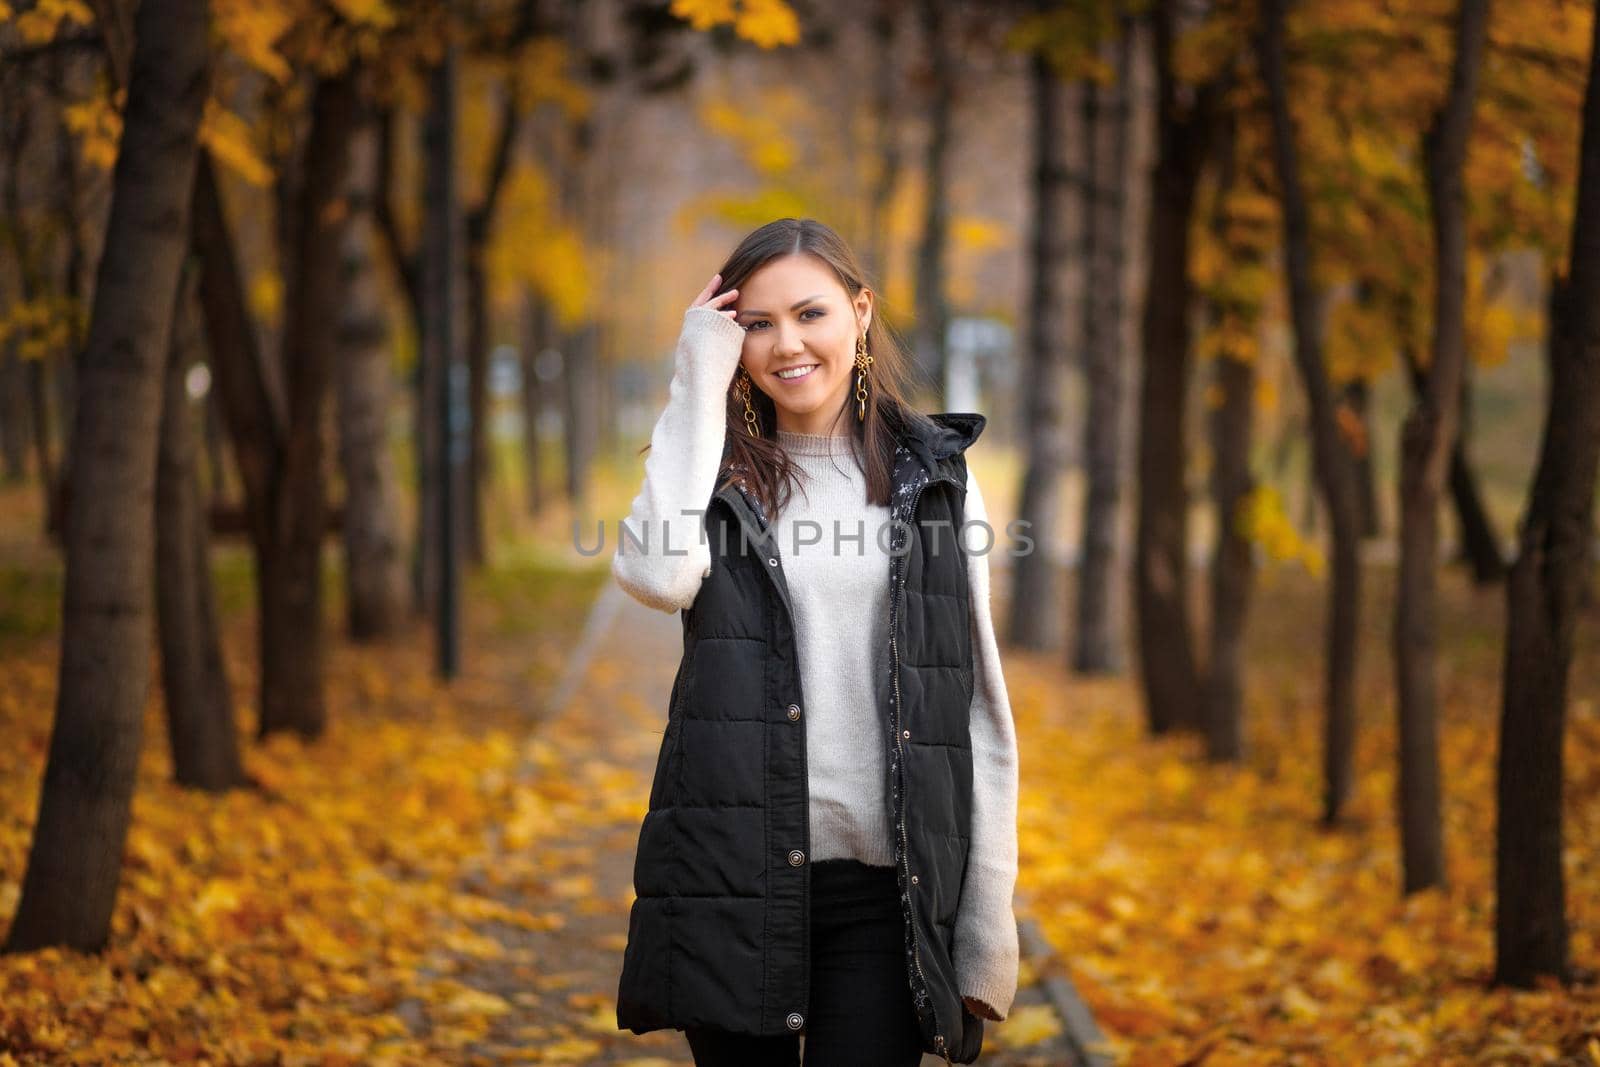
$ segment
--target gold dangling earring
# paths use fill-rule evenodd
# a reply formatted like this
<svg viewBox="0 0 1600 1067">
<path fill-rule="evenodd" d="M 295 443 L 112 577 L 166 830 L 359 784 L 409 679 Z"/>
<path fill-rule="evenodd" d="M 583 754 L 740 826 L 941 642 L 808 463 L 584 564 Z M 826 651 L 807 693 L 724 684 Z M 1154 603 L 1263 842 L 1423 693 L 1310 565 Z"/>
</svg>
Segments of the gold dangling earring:
<svg viewBox="0 0 1600 1067">
<path fill-rule="evenodd" d="M 742 399 L 744 407 L 744 418 L 747 430 L 751 436 L 760 437 L 757 413 L 751 403 L 750 392 L 752 380 L 747 371 L 742 366 L 735 387 L 735 393 Z"/>
<path fill-rule="evenodd" d="M 864 332 L 857 340 L 855 362 L 858 372 L 855 394 L 858 401 L 858 421 L 864 421 L 867 395 L 867 372 L 874 359 L 867 351 L 867 340 Z"/>
</svg>

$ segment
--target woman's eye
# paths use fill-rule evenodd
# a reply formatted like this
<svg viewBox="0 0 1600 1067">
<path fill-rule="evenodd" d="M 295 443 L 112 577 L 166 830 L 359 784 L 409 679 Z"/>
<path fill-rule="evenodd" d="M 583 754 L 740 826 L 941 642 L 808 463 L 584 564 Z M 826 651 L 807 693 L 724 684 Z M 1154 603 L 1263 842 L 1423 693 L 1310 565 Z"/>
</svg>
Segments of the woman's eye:
<svg viewBox="0 0 1600 1067">
<path fill-rule="evenodd" d="M 802 321 L 808 321 L 805 317 L 813 313 L 820 317 L 826 314 L 825 310 L 818 308 L 806 308 L 800 315 Z M 747 332 L 754 331 L 757 327 L 768 323 L 768 320 L 762 319 L 752 321 L 746 328 Z"/>
</svg>

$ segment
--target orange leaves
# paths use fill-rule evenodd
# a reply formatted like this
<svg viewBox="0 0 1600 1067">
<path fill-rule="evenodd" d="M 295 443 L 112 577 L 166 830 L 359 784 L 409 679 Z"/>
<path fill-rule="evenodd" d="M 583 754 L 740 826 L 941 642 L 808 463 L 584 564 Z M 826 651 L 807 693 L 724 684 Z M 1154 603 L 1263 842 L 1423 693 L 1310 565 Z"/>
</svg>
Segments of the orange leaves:
<svg viewBox="0 0 1600 1067">
<path fill-rule="evenodd" d="M 345 19 L 355 24 L 367 26 L 379 30 L 392 28 L 397 23 L 397 16 L 388 0 L 332 0 L 333 5 Z"/>
<path fill-rule="evenodd" d="M 1450 887 L 1402 898 L 1393 807 L 1395 736 L 1381 626 L 1366 630 L 1356 793 L 1345 829 L 1317 830 L 1321 753 L 1315 660 L 1322 616 L 1318 583 L 1289 569 L 1251 607 L 1246 761 L 1236 769 L 1207 765 L 1194 738 L 1146 738 L 1133 679 L 1065 679 L 1052 659 L 1011 652 L 1007 664 L 1021 747 L 1019 910 L 1036 917 L 1126 1064 L 1361 1064 L 1586 1062 L 1588 1041 L 1600 1038 L 1600 991 L 1592 984 L 1525 992 L 1485 988 L 1493 954 L 1493 743 L 1499 679 L 1495 615 L 1456 571 L 1441 575 L 1441 618 L 1450 620 L 1441 650 L 1441 749 Z M 1600 869 L 1580 861 L 1600 839 L 1599 777 L 1579 770 L 1566 793 L 1573 959 L 1591 967 L 1600 917 Z M 1600 716 L 1588 700 L 1574 714 L 1567 766 L 1592 768 L 1600 757 Z M 1574 663 L 1573 692 L 1592 693 L 1600 679 L 1600 645 Z M 1381 595 L 1369 608 L 1374 619 L 1388 617 Z"/>
<path fill-rule="evenodd" d="M 550 303 L 561 325 L 571 327 L 592 311 L 594 279 L 598 274 L 597 251 L 585 241 L 579 224 L 562 216 L 549 175 L 540 168 L 523 164 L 507 177 L 487 255 L 496 304 L 509 309 L 526 285 Z"/>
<path fill-rule="evenodd" d="M 244 61 L 248 66 L 282 84 L 289 82 L 294 74 L 290 63 L 279 50 L 279 43 L 293 26 L 298 13 L 293 5 L 262 0 L 212 0 L 212 10 L 215 29 L 230 52 Z"/>
<path fill-rule="evenodd" d="M 62 117 L 66 128 L 78 137 L 80 150 L 86 163 L 110 171 L 115 164 L 122 127 L 121 115 L 109 96 L 97 94 L 80 101 L 70 102 L 63 107 Z"/>
<path fill-rule="evenodd" d="M 9 4 L 0 3 L 0 22 L 15 18 L 15 26 L 23 44 L 33 46 L 45 44 L 51 41 L 64 29 L 73 26 L 93 26 L 95 21 L 92 9 L 82 0 L 38 0 L 28 9 L 17 14 Z"/>
<path fill-rule="evenodd" d="M 1241 503 L 1234 525 L 1241 536 L 1262 547 L 1269 559 L 1276 561 L 1299 561 L 1312 575 L 1321 575 L 1326 560 L 1315 542 L 1302 536 L 1288 518 L 1280 491 L 1268 483 L 1258 483 Z"/>
<path fill-rule="evenodd" d="M 12 301 L 0 317 L 0 342 L 11 340 L 19 357 L 24 360 L 43 360 L 67 353 L 71 348 L 74 336 L 81 336 L 86 330 L 84 304 L 70 295 L 48 292 L 32 299 Z"/>
<path fill-rule="evenodd" d="M 1349 404 L 1340 402 L 1335 404 L 1334 415 L 1338 432 L 1350 454 L 1358 458 L 1365 456 L 1369 449 L 1369 438 L 1367 422 L 1357 410 Z"/>
<path fill-rule="evenodd" d="M 793 9 L 783 0 L 673 0 L 670 10 L 673 15 L 686 20 L 696 30 L 705 31 L 719 25 L 731 23 L 737 35 L 765 49 L 799 42 L 799 24 Z"/>
<path fill-rule="evenodd" d="M 575 769 L 576 778 L 517 782 L 516 770 L 527 755 L 514 734 L 516 685 L 476 678 L 481 707 L 430 680 L 425 658 L 399 645 L 382 651 L 334 649 L 329 688 L 336 724 L 317 745 L 277 736 L 246 749 L 246 766 L 264 789 L 214 797 L 170 785 L 158 693 L 153 690 L 145 730 L 146 746 L 110 943 L 98 957 L 54 950 L 0 957 L 0 1045 L 24 1062 L 166 1062 L 424 1065 L 449 1061 L 514 1006 L 452 974 L 466 960 L 502 960 L 509 952 L 488 928 L 542 932 L 563 926 L 564 915 L 530 911 L 486 894 L 504 879 L 551 879 L 551 902 L 571 903 L 594 887 L 569 871 L 547 872 L 541 854 L 551 834 L 595 812 L 608 818 L 613 809 L 583 791 L 615 770 L 601 763 Z M 0 725 L 13 740 L 0 757 L 0 921 L 13 916 L 31 831 L 51 707 L 51 656 L 11 650 L 0 664 Z M 494 836 L 511 811 L 529 812 L 516 843 L 517 864 L 494 861 Z M 503 677 L 518 680 L 527 657 L 525 628 Z"/>
<path fill-rule="evenodd" d="M 253 142 L 253 132 L 245 119 L 212 97 L 207 100 L 200 132 L 201 141 L 218 161 L 231 171 L 259 189 L 272 184 L 274 173 Z"/>
</svg>

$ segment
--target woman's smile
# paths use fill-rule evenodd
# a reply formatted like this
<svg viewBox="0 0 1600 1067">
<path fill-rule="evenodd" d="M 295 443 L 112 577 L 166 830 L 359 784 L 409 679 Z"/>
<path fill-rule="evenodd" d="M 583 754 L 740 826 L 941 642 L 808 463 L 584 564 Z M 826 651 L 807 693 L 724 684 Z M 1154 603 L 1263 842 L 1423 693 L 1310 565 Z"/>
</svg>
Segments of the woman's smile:
<svg viewBox="0 0 1600 1067">
<path fill-rule="evenodd" d="M 776 371 L 776 377 L 785 382 L 795 382 L 807 379 L 820 364 L 814 363 L 809 363 Z"/>
</svg>

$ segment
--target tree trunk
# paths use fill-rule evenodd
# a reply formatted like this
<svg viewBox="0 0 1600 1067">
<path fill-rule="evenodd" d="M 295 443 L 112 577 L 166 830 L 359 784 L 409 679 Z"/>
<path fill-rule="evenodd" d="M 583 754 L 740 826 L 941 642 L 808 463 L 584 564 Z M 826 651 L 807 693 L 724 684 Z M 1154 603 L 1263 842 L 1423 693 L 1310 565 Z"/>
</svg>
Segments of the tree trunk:
<svg viewBox="0 0 1600 1067">
<path fill-rule="evenodd" d="M 1198 728 L 1200 684 L 1188 615 L 1186 452 L 1186 397 L 1190 371 L 1190 306 L 1193 292 L 1189 269 L 1190 227 L 1200 172 L 1216 123 L 1218 83 L 1208 83 L 1197 90 L 1181 84 L 1174 66 L 1175 39 L 1180 30 L 1172 4 L 1161 7 L 1155 20 L 1158 91 L 1157 159 L 1152 178 L 1149 260 L 1142 328 L 1143 360 L 1139 402 L 1138 496 L 1134 593 L 1141 679 L 1149 728 L 1156 735 L 1175 728 Z M 1179 98 L 1194 96 L 1190 109 L 1182 109 Z"/>
<path fill-rule="evenodd" d="M 59 512 L 58 472 L 54 456 L 53 438 L 55 434 L 49 398 L 48 368 L 44 358 L 29 360 L 26 365 L 26 376 L 30 406 L 30 422 L 34 436 L 34 447 L 39 475 L 40 489 L 44 499 L 45 530 L 53 536 L 62 529 L 62 517 Z"/>
<path fill-rule="evenodd" d="M 432 604 L 436 626 L 436 668 L 439 678 L 455 678 L 460 660 L 459 597 L 460 548 L 464 511 L 459 491 L 464 487 L 465 422 L 469 417 L 465 364 L 459 359 L 460 203 L 456 187 L 458 71 L 457 46 L 450 42 L 429 74 L 429 98 L 424 137 L 424 222 L 422 248 L 423 331 L 421 346 L 433 404 L 426 421 L 434 424 L 433 455 L 439 466 L 432 472 L 438 556 L 436 598 Z"/>
<path fill-rule="evenodd" d="M 467 213 L 465 224 L 466 243 L 467 335 L 471 409 L 469 455 L 464 493 L 467 555 L 472 563 L 482 566 L 488 558 L 485 504 L 491 473 L 489 392 L 490 358 L 489 283 L 487 264 L 488 247 L 496 211 L 522 124 L 523 112 L 518 105 L 515 84 L 505 86 L 499 117 L 500 126 L 496 134 L 482 200 Z"/>
<path fill-rule="evenodd" d="M 1392 638 L 1395 657 L 1399 744 L 1398 809 L 1405 893 L 1445 884 L 1438 747 L 1436 583 L 1439 504 L 1457 435 L 1459 405 L 1466 357 L 1466 242 L 1464 168 L 1487 29 L 1488 0 L 1462 0 L 1456 34 L 1456 55 L 1447 97 L 1422 140 L 1434 241 L 1435 287 L 1432 357 L 1421 390 L 1402 425 L 1399 487 L 1400 555 Z"/>
<path fill-rule="evenodd" d="M 872 106 L 874 123 L 873 150 L 878 153 L 877 168 L 869 189 L 865 252 L 866 269 L 876 284 L 882 285 L 887 277 L 887 259 L 889 246 L 888 217 L 894 192 L 899 180 L 902 159 L 899 137 L 900 122 L 896 101 L 901 91 L 900 72 L 894 48 L 897 22 L 901 15 L 902 0 L 876 0 L 871 19 L 871 28 L 874 45 Z"/>
<path fill-rule="evenodd" d="M 540 356 L 548 345 L 550 313 L 549 304 L 527 289 L 523 295 L 522 338 L 521 355 L 523 446 L 526 503 L 528 514 L 535 517 L 542 514 L 545 502 L 539 422 L 544 406 L 544 387 L 539 375 Z"/>
<path fill-rule="evenodd" d="M 574 505 L 581 508 L 587 503 L 590 472 L 595 454 L 596 422 L 595 404 L 594 327 L 590 322 L 562 331 L 562 372 L 565 442 L 567 457 L 567 496 Z"/>
<path fill-rule="evenodd" d="M 587 499 L 589 477 L 595 450 L 596 422 L 593 360 L 596 356 L 593 324 L 585 321 L 561 329 L 560 338 L 566 491 L 569 500 L 580 508 Z M 581 233 L 588 234 L 588 185 L 585 172 L 589 165 L 593 139 L 593 119 L 585 118 L 569 124 L 570 150 L 566 155 L 567 164 L 561 171 L 560 199 L 562 216 Z"/>
<path fill-rule="evenodd" d="M 186 386 L 188 369 L 199 354 L 199 329 L 194 320 L 194 272 L 186 272 L 175 308 L 162 406 L 157 484 L 156 544 L 157 610 L 163 689 L 174 778 L 179 784 L 219 793 L 246 783 L 238 745 L 233 704 L 220 640 L 219 619 L 210 566 L 209 514 L 200 485 L 194 419 Z"/>
<path fill-rule="evenodd" d="M 1553 287 L 1550 318 L 1548 412 L 1536 471 L 1507 588 L 1507 640 L 1503 676 L 1498 778 L 1496 953 L 1494 982 L 1530 988 L 1540 975 L 1571 978 L 1562 861 L 1563 744 L 1568 684 L 1581 588 L 1585 581 L 1600 453 L 1600 308 L 1593 296 L 1600 288 L 1600 21 L 1595 19 L 1583 113 L 1579 176 L 1568 275 Z"/>
<path fill-rule="evenodd" d="M 327 513 L 324 478 L 325 428 L 323 413 L 338 354 L 337 322 L 344 305 L 341 254 L 349 213 L 336 210 L 345 187 L 349 144 L 358 113 L 354 70 L 321 78 L 316 85 L 289 252 L 295 267 L 287 296 L 281 365 L 285 373 L 288 419 L 276 484 L 269 505 L 269 539 L 258 555 L 258 593 L 261 605 L 261 736 L 288 730 L 315 739 L 327 725 L 321 673 L 325 646 L 320 561 Z"/>
<path fill-rule="evenodd" d="M 285 417 L 281 384 L 266 363 L 247 306 L 244 287 L 222 203 L 215 170 L 208 153 L 202 150 L 196 171 L 191 242 L 201 263 L 200 296 L 216 399 L 226 421 L 244 491 L 245 508 L 253 546 L 263 545 L 270 536 L 268 504 L 278 478 L 279 448 Z"/>
<path fill-rule="evenodd" d="M 56 712 L 28 865 L 5 950 L 25 951 L 55 944 L 94 953 L 107 943 L 130 818 L 149 680 L 155 480 L 163 369 L 184 252 L 201 114 L 209 91 L 208 11 L 202 0 L 146 0 L 140 8 L 104 250 L 98 272 L 73 438 L 79 444 L 75 501 L 67 526 L 66 579 Z"/>
<path fill-rule="evenodd" d="M 462 471 L 461 499 L 464 527 L 464 555 L 473 566 L 482 566 L 488 559 L 485 506 L 490 477 L 489 426 L 489 319 L 486 227 L 474 233 L 473 219 L 469 214 L 465 245 L 465 324 L 467 336 L 466 367 L 468 378 L 468 397 L 467 458 Z"/>
<path fill-rule="evenodd" d="M 220 402 L 213 384 L 206 394 L 202 427 L 206 462 L 204 484 L 209 507 L 220 501 L 227 501 L 233 490 L 227 467 L 226 429 Z"/>
<path fill-rule="evenodd" d="M 1025 463 L 1017 517 L 1027 523 L 1033 549 L 1015 556 L 1009 612 L 1008 638 L 1016 647 L 1038 650 L 1060 646 L 1065 614 L 1061 575 L 1053 546 L 1064 510 L 1059 486 L 1066 462 L 1067 429 L 1064 408 L 1064 391 L 1069 362 L 1071 249 L 1068 218 L 1072 196 L 1068 138 L 1063 132 L 1069 112 L 1069 88 L 1046 56 L 1034 55 L 1030 61 L 1033 94 L 1031 242 L 1029 267 L 1031 282 L 1025 355 L 1028 362 L 1022 374 L 1024 404 L 1022 435 Z"/>
<path fill-rule="evenodd" d="M 1217 518 L 1217 538 L 1211 566 L 1210 647 L 1202 703 L 1202 717 L 1207 759 L 1216 762 L 1233 762 L 1243 758 L 1244 634 L 1254 577 L 1254 544 L 1239 530 L 1238 517 L 1255 484 L 1250 468 L 1256 379 L 1254 354 L 1221 351 L 1214 362 L 1214 384 L 1220 400 L 1212 410 L 1209 429 L 1214 458 L 1210 490 Z M 1225 252 L 1229 265 L 1240 271 L 1260 271 L 1269 249 L 1265 235 L 1255 232 L 1249 215 L 1233 211 L 1237 165 L 1234 125 L 1230 120 L 1219 155 L 1223 169 L 1219 179 L 1216 210 L 1212 220 L 1213 239 Z M 1258 330 L 1261 305 L 1233 294 L 1209 300 L 1212 318 L 1235 334 L 1252 335 Z"/>
<path fill-rule="evenodd" d="M 420 345 L 407 385 L 410 403 L 416 506 L 410 563 L 411 609 L 414 616 L 429 616 L 432 611 L 437 589 L 437 509 L 433 481 L 437 401 L 433 394 L 432 375 Z M 397 143 L 402 137 L 405 112 L 396 106 L 381 111 L 378 120 L 377 174 L 374 219 L 398 279 L 415 337 L 424 337 L 425 327 L 422 316 L 421 265 L 415 251 L 407 246 L 401 233 L 394 202 L 395 192 Z"/>
<path fill-rule="evenodd" d="M 357 642 L 394 635 L 406 622 L 406 561 L 400 523 L 400 489 L 389 446 L 388 428 L 393 398 L 388 325 L 377 277 L 373 245 L 376 237 L 371 214 L 375 160 L 374 128 L 364 111 L 360 129 L 353 140 L 350 189 L 352 219 L 344 240 L 344 275 L 349 288 L 339 328 L 338 406 L 339 458 L 345 489 L 343 536 L 348 637 Z"/>
<path fill-rule="evenodd" d="M 1507 567 L 1497 535 L 1483 503 L 1476 476 L 1471 466 L 1468 451 L 1470 436 L 1471 363 L 1468 359 L 1462 366 L 1462 385 L 1455 439 L 1451 449 L 1448 488 L 1458 523 L 1462 555 L 1470 565 L 1475 583 L 1480 587 L 1505 579 Z M 1422 366 L 1410 346 L 1403 345 L 1401 349 L 1414 393 L 1421 395 L 1426 379 Z"/>
<path fill-rule="evenodd" d="M 16 262 L 17 296 L 25 302 L 37 299 L 46 288 L 42 254 L 28 240 L 22 193 L 22 172 L 32 116 L 25 110 L 18 114 L 16 109 L 30 106 L 25 94 L 19 94 L 18 101 L 7 103 L 8 113 L 3 115 L 7 154 L 3 185 L 4 216 L 6 224 L 2 229 L 9 239 Z M 31 432 L 36 464 L 37 484 L 44 503 L 45 531 L 53 540 L 61 533 L 57 474 L 53 452 L 54 420 L 49 404 L 46 353 L 21 362 L 21 382 L 27 414 L 24 424 Z"/>
<path fill-rule="evenodd" d="M 1366 539 L 1379 537 L 1382 531 L 1381 514 L 1378 502 L 1376 471 L 1370 439 L 1365 446 L 1353 452 L 1359 499 L 1361 537 Z M 1361 426 L 1371 426 L 1370 383 L 1361 377 L 1345 382 L 1339 389 L 1340 401 L 1352 412 Z"/>
<path fill-rule="evenodd" d="M 195 246 L 203 261 L 201 288 L 211 356 L 245 488 L 247 514 L 256 561 L 260 650 L 259 735 L 290 729 L 307 738 L 318 736 L 325 725 L 322 685 L 323 628 L 320 577 L 325 511 L 323 469 L 325 421 L 322 415 L 339 343 L 334 327 L 342 309 L 341 251 L 346 214 L 334 200 L 343 195 L 347 154 L 356 109 L 353 71 L 323 78 L 315 88 L 304 166 L 306 173 L 290 232 L 293 245 L 285 257 L 294 264 L 287 296 L 281 360 L 276 366 L 264 358 L 249 314 L 213 167 L 203 153 L 195 185 Z"/>
<path fill-rule="evenodd" d="M 55 138 L 56 178 L 55 198 L 66 250 L 62 278 L 62 292 L 69 304 L 78 305 L 86 301 L 85 287 L 90 280 L 86 275 L 87 252 L 81 208 L 82 182 L 75 152 L 76 138 L 63 121 L 58 127 Z M 51 376 L 59 422 L 63 432 L 58 442 L 59 456 L 47 512 L 51 536 L 59 541 L 65 540 L 61 526 L 70 489 L 73 456 L 70 429 L 73 425 L 78 364 L 85 341 L 78 318 L 74 317 L 67 333 L 67 347 L 56 362 Z M 57 52 L 50 60 L 50 76 L 52 87 L 64 100 L 67 96 L 66 57 Z"/>
<path fill-rule="evenodd" d="M 944 0 L 919 0 L 919 11 L 929 65 L 930 96 L 927 115 L 928 134 L 924 153 L 925 190 L 922 227 L 916 265 L 914 354 L 936 411 L 944 406 L 946 360 L 945 349 L 949 311 L 945 293 L 949 216 L 947 158 L 952 138 L 956 74 L 955 57 L 949 38 L 949 15 Z"/>
<path fill-rule="evenodd" d="M 23 92 L 0 98 L 0 145 L 4 150 L 0 174 L 0 201 L 6 222 L 5 230 L 17 262 L 15 290 L 5 293 L 7 303 L 27 301 L 27 263 L 20 227 L 20 169 L 27 139 L 32 103 Z M 27 370 L 18 350 L 18 338 L 9 333 L 0 338 L 0 452 L 7 481 L 21 482 L 27 475 L 27 454 L 32 431 L 27 386 Z"/>
<path fill-rule="evenodd" d="M 8 338 L 0 340 L 0 461 L 3 465 L 3 476 L 7 482 L 20 482 L 26 477 L 27 469 L 26 459 L 30 430 L 26 392 L 24 367 L 17 354 L 14 339 Z"/>
<path fill-rule="evenodd" d="M 1122 657 L 1113 621 L 1111 591 L 1117 564 L 1122 499 L 1124 370 L 1128 354 L 1123 348 L 1124 282 L 1127 159 L 1132 115 L 1130 87 L 1134 23 L 1123 18 L 1115 47 L 1115 80 L 1109 85 L 1085 84 L 1085 232 L 1089 237 L 1088 276 L 1083 307 L 1087 401 L 1083 437 L 1087 486 L 1082 525 L 1083 550 L 1078 574 L 1072 670 L 1086 673 L 1108 673 L 1120 670 Z"/>
<path fill-rule="evenodd" d="M 1499 538 L 1484 505 L 1475 474 L 1470 464 L 1467 447 L 1470 438 L 1466 406 L 1469 395 L 1464 391 L 1462 413 L 1457 436 L 1452 448 L 1449 476 L 1449 491 L 1457 515 L 1462 554 L 1469 564 L 1476 584 L 1482 586 L 1501 581 L 1506 577 L 1507 565 L 1503 556 Z M 1470 368 L 1464 368 L 1464 372 L 1470 376 Z"/>
<path fill-rule="evenodd" d="M 1327 377 L 1321 344 L 1320 310 L 1312 283 L 1309 209 L 1301 182 L 1295 131 L 1288 98 L 1285 50 L 1285 0 L 1266 0 L 1257 39 L 1258 60 L 1267 91 L 1272 131 L 1272 154 L 1282 205 L 1285 256 L 1296 361 L 1307 394 L 1312 436 L 1314 473 L 1328 513 L 1332 542 L 1332 575 L 1327 614 L 1326 706 L 1324 826 L 1339 822 L 1352 784 L 1356 719 L 1354 701 L 1360 597 L 1359 543 L 1361 532 L 1360 491 L 1354 458 L 1339 428 L 1335 394 Z"/>
</svg>

